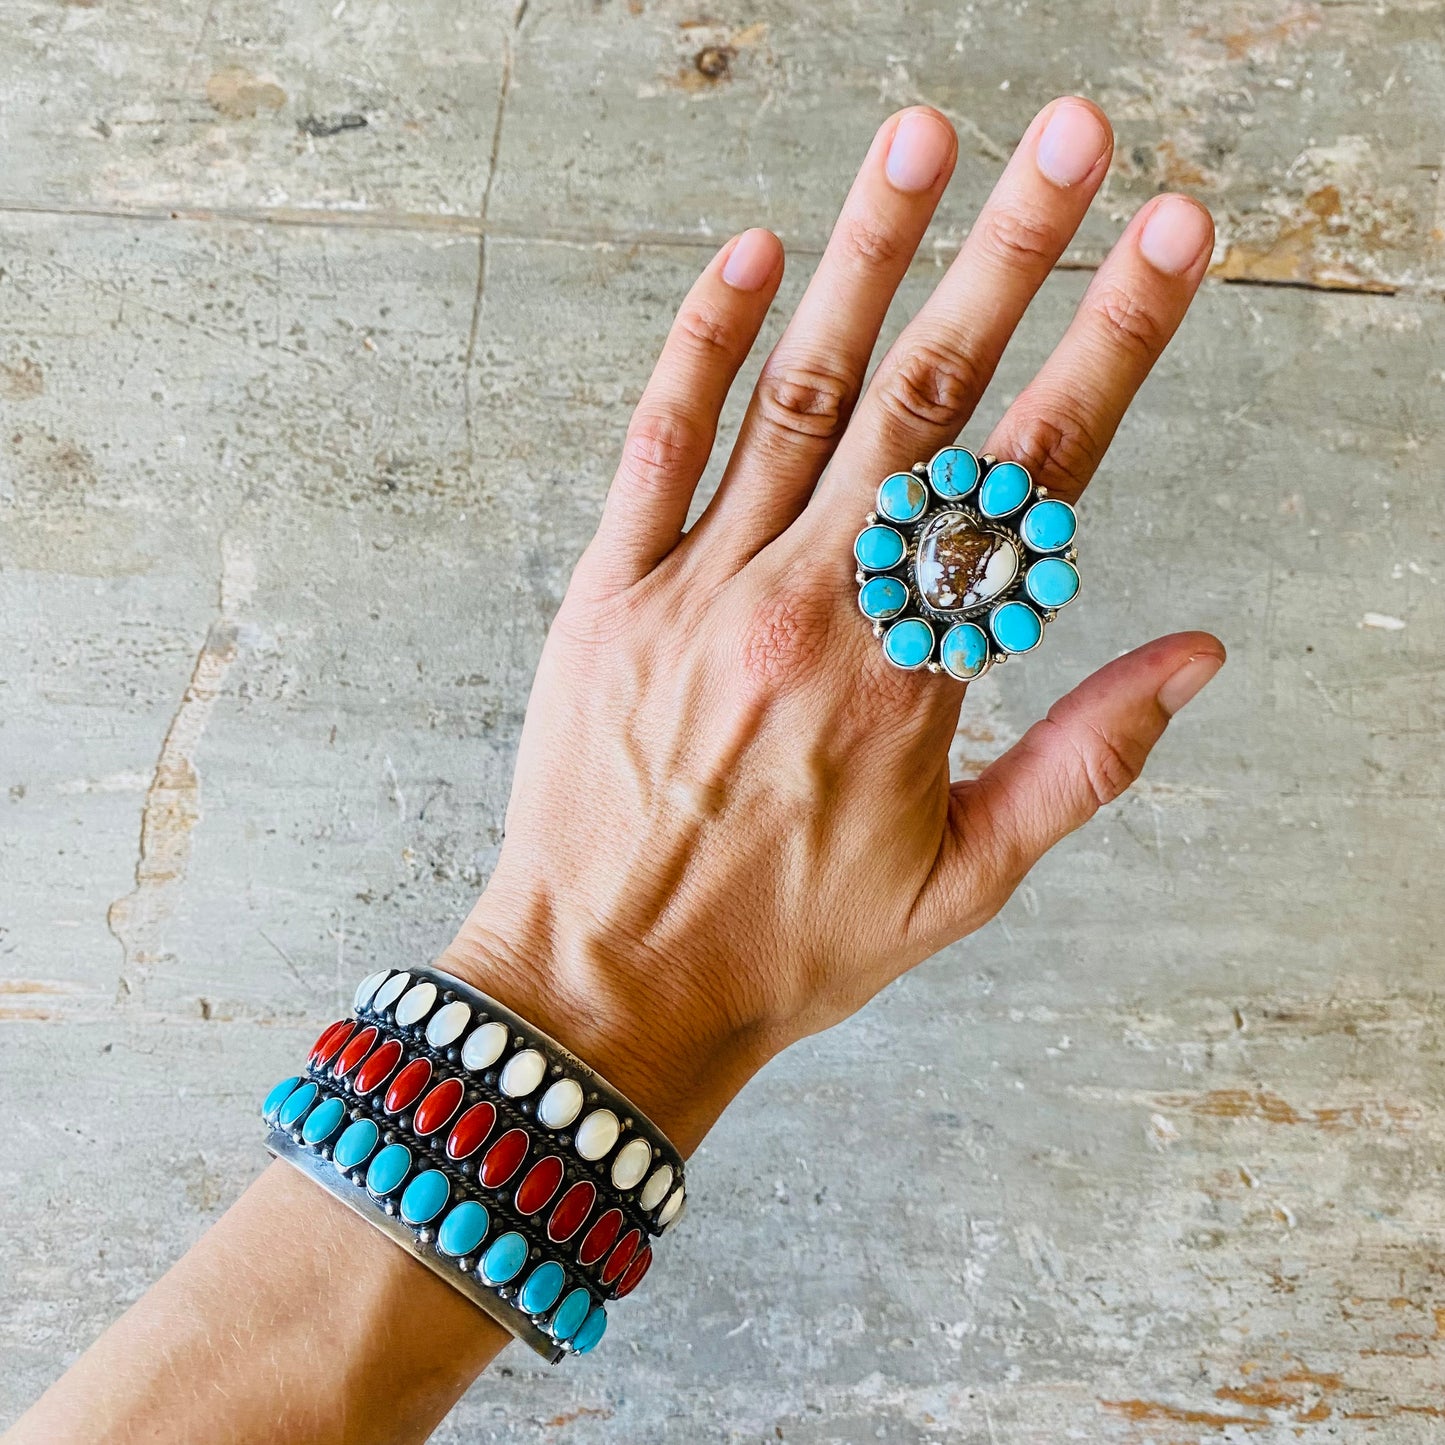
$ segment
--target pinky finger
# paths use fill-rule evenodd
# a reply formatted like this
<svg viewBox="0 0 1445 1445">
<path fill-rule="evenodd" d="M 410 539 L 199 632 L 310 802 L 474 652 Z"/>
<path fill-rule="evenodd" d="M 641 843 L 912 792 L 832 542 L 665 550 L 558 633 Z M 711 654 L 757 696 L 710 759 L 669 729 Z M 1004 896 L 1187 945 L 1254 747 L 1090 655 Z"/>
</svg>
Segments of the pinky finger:
<svg viewBox="0 0 1445 1445">
<path fill-rule="evenodd" d="M 632 585 L 659 563 L 679 541 L 696 487 L 710 456 L 722 407 L 732 382 L 755 341 L 782 276 L 782 245 L 771 232 L 754 228 L 725 245 L 690 290 L 679 311 L 628 428 L 621 457 L 585 567 L 605 579 L 604 589 L 612 592 Z"/>
</svg>

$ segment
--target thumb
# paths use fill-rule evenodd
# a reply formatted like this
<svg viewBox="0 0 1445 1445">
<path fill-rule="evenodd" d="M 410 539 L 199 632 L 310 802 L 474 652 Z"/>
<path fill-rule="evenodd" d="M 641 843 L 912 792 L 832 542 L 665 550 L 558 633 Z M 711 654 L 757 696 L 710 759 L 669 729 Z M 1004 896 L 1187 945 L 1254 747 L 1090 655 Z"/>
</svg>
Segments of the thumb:
<svg viewBox="0 0 1445 1445">
<path fill-rule="evenodd" d="M 1191 632 L 1158 639 L 1106 665 L 1054 705 L 1048 714 L 976 779 L 953 784 L 950 801 L 951 837 L 945 841 L 934 882 L 941 895 L 938 921 L 953 937 L 991 916 L 1044 853 L 1119 796 L 1138 778 L 1149 754 L 1173 716 L 1211 680 L 1226 660 L 1223 644 L 1207 633 Z"/>
</svg>

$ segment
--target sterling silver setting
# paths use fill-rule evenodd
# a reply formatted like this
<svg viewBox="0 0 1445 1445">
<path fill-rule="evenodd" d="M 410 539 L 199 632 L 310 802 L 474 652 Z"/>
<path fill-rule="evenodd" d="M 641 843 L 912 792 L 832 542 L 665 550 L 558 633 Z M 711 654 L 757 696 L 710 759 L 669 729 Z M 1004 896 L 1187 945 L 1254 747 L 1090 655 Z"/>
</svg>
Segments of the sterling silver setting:
<svg viewBox="0 0 1445 1445">
<path fill-rule="evenodd" d="M 859 606 L 893 667 L 947 674 L 964 682 L 980 678 L 992 665 L 1034 650 L 1042 641 L 1045 626 L 1079 594 L 1074 508 L 1040 488 L 1021 464 L 954 446 L 941 449 L 931 460 L 884 478 L 854 544 Z"/>
</svg>

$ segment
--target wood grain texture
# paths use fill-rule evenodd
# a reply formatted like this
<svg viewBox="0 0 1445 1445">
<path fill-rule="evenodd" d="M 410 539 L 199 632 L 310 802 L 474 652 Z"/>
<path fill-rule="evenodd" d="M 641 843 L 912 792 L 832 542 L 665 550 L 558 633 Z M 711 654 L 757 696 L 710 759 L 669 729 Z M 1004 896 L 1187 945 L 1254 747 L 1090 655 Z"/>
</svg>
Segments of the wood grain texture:
<svg viewBox="0 0 1445 1445">
<path fill-rule="evenodd" d="M 890 336 L 928 292 L 1011 141 L 1049 94 L 1083 89 L 1116 116 L 1121 147 L 1106 194 L 984 400 L 977 436 L 1047 353 L 1122 218 L 1162 184 L 1192 188 L 1222 217 L 1216 274 L 1084 503 L 1086 595 L 1035 660 L 975 687 L 954 749 L 960 770 L 994 756 L 1078 676 L 1170 627 L 1209 626 L 1230 645 L 1230 667 L 1173 728 L 1138 788 L 1045 862 L 985 933 L 925 965 L 841 1029 L 799 1045 L 755 1082 L 698 1154 L 690 1218 L 598 1357 L 553 1373 L 511 1354 L 455 1410 L 441 1441 L 1145 1442 L 1426 1442 L 1445 1423 L 1445 1103 L 1440 988 L 1442 629 L 1441 30 L 1440 4 L 988 7 L 765 6 L 699 14 L 682 5 L 393 6 L 17 4 L 0 64 L 0 813 L 0 1049 L 12 1124 L 0 1245 L 0 1420 L 9 1420 L 222 1209 L 261 1164 L 254 1102 L 369 968 L 436 951 L 491 870 L 531 670 L 671 308 L 712 243 L 756 220 L 778 227 L 795 253 L 782 300 L 796 299 L 860 147 L 890 107 L 927 98 L 952 113 L 964 139 L 960 174 L 890 319 Z"/>
</svg>

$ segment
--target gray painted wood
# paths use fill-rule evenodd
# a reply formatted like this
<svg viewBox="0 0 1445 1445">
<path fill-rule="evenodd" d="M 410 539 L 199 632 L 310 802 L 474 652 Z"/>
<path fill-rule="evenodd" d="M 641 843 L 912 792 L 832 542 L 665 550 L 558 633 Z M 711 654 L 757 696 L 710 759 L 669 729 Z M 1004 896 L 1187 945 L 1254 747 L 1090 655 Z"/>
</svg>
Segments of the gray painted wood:
<svg viewBox="0 0 1445 1445">
<path fill-rule="evenodd" d="M 1035 104 L 1062 88 L 1094 93 L 1119 121 L 1120 161 L 1071 263 L 1090 267 L 1127 211 L 1166 181 L 1199 191 L 1222 216 L 1219 276 L 1143 396 L 1086 506 L 1088 594 L 1033 663 L 975 688 L 955 749 L 961 769 L 994 754 L 1085 670 L 1168 627 L 1211 626 L 1230 644 L 1231 666 L 1172 730 L 1138 789 L 1040 867 L 994 926 L 921 968 L 842 1029 L 799 1045 L 751 1086 L 698 1156 L 690 1218 L 598 1357 L 555 1373 L 511 1354 L 458 1407 L 441 1440 L 1154 1441 L 1432 1440 L 1445 1416 L 1439 878 L 1442 378 L 1438 195 L 1441 5 L 1153 7 L 877 7 L 723 9 L 704 25 L 683 5 L 479 7 L 51 5 L 24 0 L 0 58 L 0 617 L 0 1031 L 13 1137 L 3 1159 L 0 1419 L 10 1419 L 219 1212 L 261 1165 L 254 1102 L 367 968 L 438 949 L 491 869 L 531 665 L 600 501 L 626 414 L 704 245 L 761 219 L 795 248 L 784 299 L 796 298 L 858 150 L 890 107 L 924 97 L 951 111 L 965 136 L 960 176 L 889 325 L 916 307 Z M 1061 330 L 1088 277 L 1068 271 L 1050 285 L 982 409 L 994 418 Z M 316 137 L 302 123 L 354 115 L 368 123 Z"/>
</svg>

